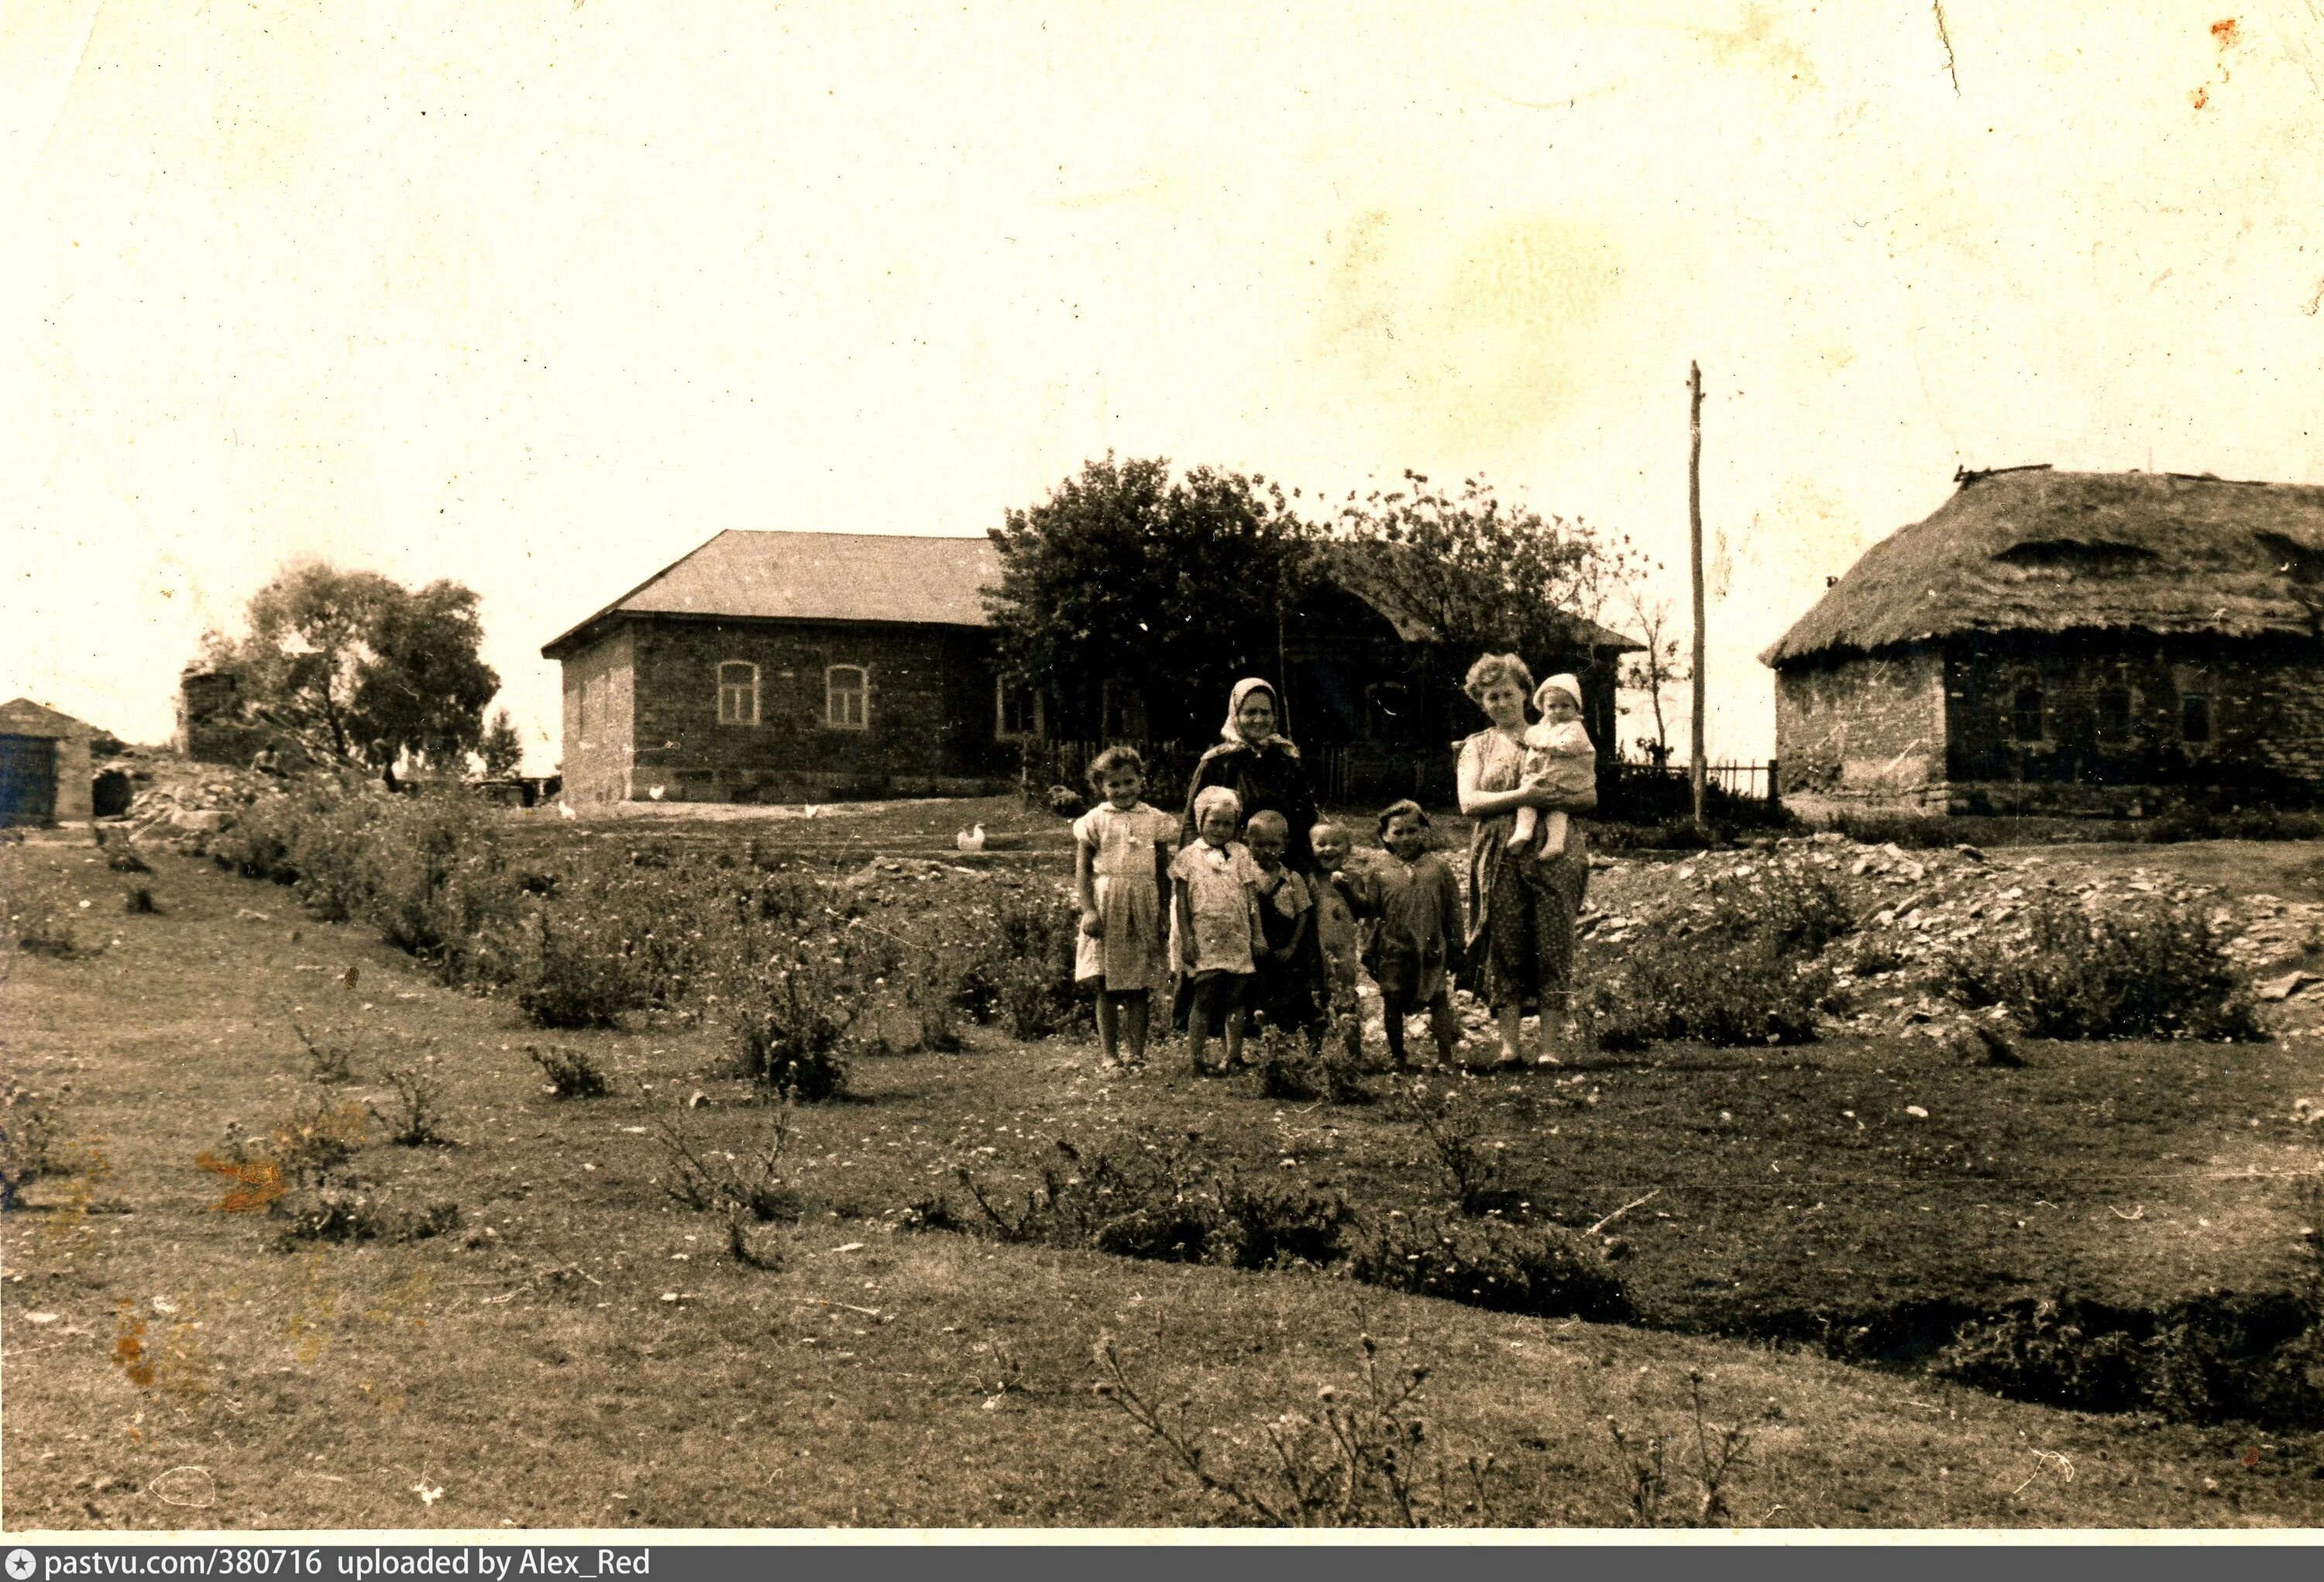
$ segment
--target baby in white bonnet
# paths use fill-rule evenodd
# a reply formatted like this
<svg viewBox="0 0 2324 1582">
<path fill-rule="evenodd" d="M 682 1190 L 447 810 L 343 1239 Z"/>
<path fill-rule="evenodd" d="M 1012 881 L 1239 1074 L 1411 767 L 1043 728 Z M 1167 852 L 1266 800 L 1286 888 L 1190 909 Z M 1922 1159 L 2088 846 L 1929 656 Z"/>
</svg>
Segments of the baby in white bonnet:
<svg viewBox="0 0 2324 1582">
<path fill-rule="evenodd" d="M 1581 720 L 1582 704 L 1578 679 L 1568 673 L 1545 680 L 1536 690 L 1532 701 L 1543 718 L 1526 731 L 1523 776 L 1526 781 L 1542 780 L 1553 793 L 1573 800 L 1594 800 L 1596 782 L 1596 749 Z M 1551 810 L 1544 819 L 1539 810 L 1526 806 L 1518 810 L 1507 846 L 1513 851 L 1521 850 L 1541 835 L 1536 855 L 1540 860 L 1553 859 L 1564 852 L 1568 833 L 1569 818 L 1563 810 Z"/>
</svg>

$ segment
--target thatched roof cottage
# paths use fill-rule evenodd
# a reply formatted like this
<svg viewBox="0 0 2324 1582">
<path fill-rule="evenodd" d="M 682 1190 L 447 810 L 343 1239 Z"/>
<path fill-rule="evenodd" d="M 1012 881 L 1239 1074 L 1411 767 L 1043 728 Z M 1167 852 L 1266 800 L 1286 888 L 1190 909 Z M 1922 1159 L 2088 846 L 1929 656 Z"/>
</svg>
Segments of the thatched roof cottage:
<svg viewBox="0 0 2324 1582">
<path fill-rule="evenodd" d="M 2324 792 L 2324 487 L 2172 475 L 2070 473 L 2034 467 L 1960 475 L 1959 491 L 1933 514 L 1873 546 L 1761 660 L 1776 671 L 1777 752 L 1785 801 L 1808 816 L 1841 811 L 2137 814 L 2190 793 L 2225 791 L 2246 801 L 2307 803 Z"/>
</svg>

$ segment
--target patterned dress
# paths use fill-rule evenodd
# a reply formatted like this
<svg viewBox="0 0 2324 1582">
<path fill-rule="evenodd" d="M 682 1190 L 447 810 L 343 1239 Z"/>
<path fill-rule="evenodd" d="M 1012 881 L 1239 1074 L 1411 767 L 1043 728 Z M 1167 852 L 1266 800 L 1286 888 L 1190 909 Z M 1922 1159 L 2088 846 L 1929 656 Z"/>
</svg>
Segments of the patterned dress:
<svg viewBox="0 0 2324 1582">
<path fill-rule="evenodd" d="M 1497 1009 L 1514 1002 L 1526 1013 L 1537 1013 L 1546 995 L 1563 1007 L 1571 993 L 1575 923 L 1589 874 L 1587 841 L 1580 819 L 1572 820 L 1563 852 L 1545 861 L 1527 850 L 1510 852 L 1508 843 L 1515 811 L 1475 823 L 1470 851 L 1471 908 L 1462 985 Z M 1522 782 L 1524 747 L 1497 729 L 1489 728 L 1466 739 L 1460 754 L 1463 772 L 1473 771 L 1477 791 L 1512 791 Z"/>
<path fill-rule="evenodd" d="M 1176 820 L 1141 801 L 1125 813 L 1104 802 L 1074 822 L 1074 840 L 1092 853 L 1093 896 L 1104 932 L 1102 939 L 1076 933 L 1075 979 L 1098 982 L 1109 994 L 1167 989 L 1171 984 L 1161 856 L 1177 834 Z"/>
</svg>

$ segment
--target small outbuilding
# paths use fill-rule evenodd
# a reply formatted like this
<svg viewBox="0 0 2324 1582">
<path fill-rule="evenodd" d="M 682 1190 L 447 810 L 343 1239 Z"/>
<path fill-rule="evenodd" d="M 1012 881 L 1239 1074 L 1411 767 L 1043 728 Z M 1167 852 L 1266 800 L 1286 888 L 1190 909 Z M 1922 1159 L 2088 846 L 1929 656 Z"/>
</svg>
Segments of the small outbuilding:
<svg viewBox="0 0 2324 1582">
<path fill-rule="evenodd" d="M 2139 816 L 2190 795 L 2224 795 L 2247 804 L 2305 806 L 2324 798 L 2324 487 L 2177 475 L 2068 473 L 2041 467 L 1960 474 L 1958 492 L 1936 513 L 1872 547 L 1761 660 L 1775 671 L 1777 753 L 1783 800 L 1807 817 L 1848 812 Z"/>
<path fill-rule="evenodd" d="M 0 825 L 34 825 L 89 819 L 92 816 L 92 742 L 103 734 L 97 728 L 23 697 L 0 706 Z"/>
</svg>

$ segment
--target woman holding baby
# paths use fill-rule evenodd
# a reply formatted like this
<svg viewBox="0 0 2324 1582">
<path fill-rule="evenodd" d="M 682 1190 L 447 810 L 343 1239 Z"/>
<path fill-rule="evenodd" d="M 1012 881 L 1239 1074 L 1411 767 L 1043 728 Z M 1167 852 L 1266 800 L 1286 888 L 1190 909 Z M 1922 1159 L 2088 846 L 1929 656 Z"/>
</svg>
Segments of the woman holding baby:
<svg viewBox="0 0 2324 1582">
<path fill-rule="evenodd" d="M 1470 854 L 1471 904 L 1462 985 L 1493 1008 L 1504 1062 L 1522 1062 L 1521 1022 L 1526 1014 L 1540 1015 L 1539 1054 L 1546 1060 L 1564 1037 L 1570 1008 L 1575 922 L 1589 874 L 1587 844 L 1576 815 L 1595 808 L 1594 753 L 1580 726 L 1582 703 L 1579 683 L 1572 675 L 1554 676 L 1536 689 L 1528 668 L 1516 654 L 1485 654 L 1470 668 L 1463 688 L 1492 723 L 1462 743 L 1457 768 L 1460 810 L 1474 821 Z M 1528 730 L 1526 711 L 1529 697 L 1543 720 Z"/>
</svg>

